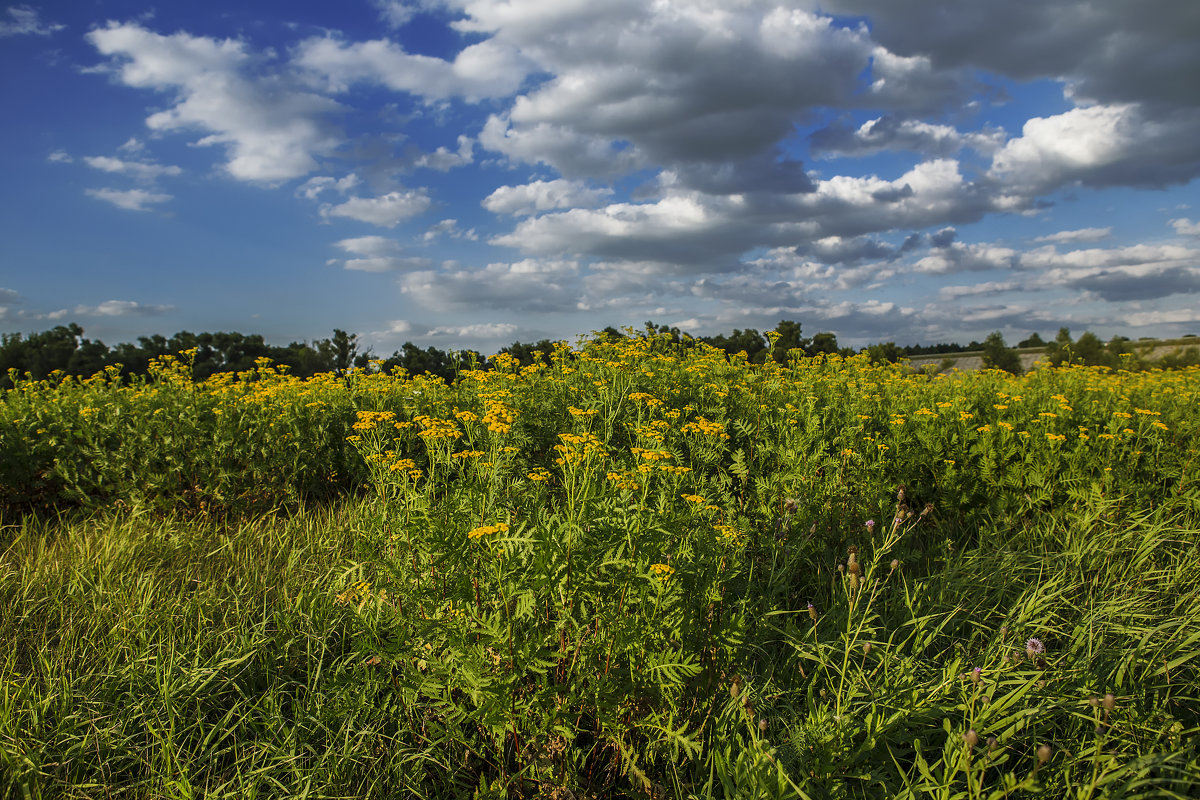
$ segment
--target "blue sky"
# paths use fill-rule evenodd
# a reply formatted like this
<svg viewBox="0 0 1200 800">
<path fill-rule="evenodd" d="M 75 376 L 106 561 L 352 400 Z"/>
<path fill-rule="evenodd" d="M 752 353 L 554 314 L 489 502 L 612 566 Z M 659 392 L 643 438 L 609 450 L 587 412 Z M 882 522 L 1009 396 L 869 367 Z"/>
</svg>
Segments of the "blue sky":
<svg viewBox="0 0 1200 800">
<path fill-rule="evenodd" d="M 109 345 L 157 332 L 239 330 L 278 344 L 324 337 L 339 326 L 385 356 L 405 342 L 492 352 L 515 340 L 566 339 L 609 325 L 667 323 L 699 335 L 797 320 L 808 334 L 833 330 L 843 344 L 980 340 L 993 329 L 1016 341 L 1032 331 L 1164 336 L 1200 333 L 1200 88 L 1200 3 L 1051 0 L 950 4 L 935 0 L 371 0 L 161 4 L 96 0 L 5 6 L 0 11 L 0 198 L 0 332 L 30 332 L 73 321 Z"/>
</svg>

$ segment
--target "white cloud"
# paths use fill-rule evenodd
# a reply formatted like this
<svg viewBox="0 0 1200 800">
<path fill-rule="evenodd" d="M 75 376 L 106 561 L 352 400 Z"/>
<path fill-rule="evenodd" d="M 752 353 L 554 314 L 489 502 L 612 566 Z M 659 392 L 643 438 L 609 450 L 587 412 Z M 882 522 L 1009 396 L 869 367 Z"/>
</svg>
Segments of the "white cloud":
<svg viewBox="0 0 1200 800">
<path fill-rule="evenodd" d="M 8 7 L 5 11 L 12 21 L 0 21 L 0 38 L 21 35 L 32 35 L 47 36 L 66 27 L 65 25 L 54 23 L 45 23 L 41 21 L 37 10 L 31 6 L 22 4 Z"/>
<path fill-rule="evenodd" d="M 166 202 L 172 199 L 171 195 L 139 189 L 125 190 L 119 190 L 108 188 L 101 189 L 86 189 L 85 194 L 112 204 L 123 209 L 137 211 L 144 211 L 153 210 L 148 206 Z"/>
<path fill-rule="evenodd" d="M 133 161 L 128 161 L 116 158 L 101 156 L 97 157 L 84 157 L 83 160 L 87 165 L 105 172 L 127 174 L 139 180 L 152 181 L 162 176 L 176 176 L 182 173 L 181 167 L 173 166 L 166 166 L 147 162 Z"/>
<path fill-rule="evenodd" d="M 221 40 L 178 33 L 165 37 L 135 24 L 109 23 L 107 27 L 95 29 L 85 36 L 102 55 L 110 57 L 110 70 L 124 85 L 175 93 L 171 107 L 148 116 L 146 124 L 153 131 L 201 130 L 209 133 L 194 142 L 198 145 L 225 145 L 227 153 L 226 171 L 236 179 L 269 183 L 300 177 L 318 168 L 316 157 L 334 151 L 343 137 L 328 124 L 326 117 L 341 110 L 339 103 L 296 87 L 285 75 L 263 70 L 253 78 L 246 74 L 262 60 L 248 52 L 244 43 L 230 39 Z"/>
<path fill-rule="evenodd" d="M 938 292 L 939 297 L 950 300 L 966 297 L 995 294 L 1016 290 L 1020 287 L 1016 282 L 1010 281 L 998 282 L 994 281 L 970 285 L 948 286 L 941 287 Z"/>
<path fill-rule="evenodd" d="M 487 98 L 508 96 L 515 92 L 533 65 L 514 48 L 494 39 L 489 39 L 467 46 L 451 61 L 406 52 L 402 46 L 389 40 L 373 40 L 354 44 L 330 37 L 315 37 L 298 44 L 293 62 L 307 72 L 309 82 L 335 92 L 346 92 L 354 83 L 365 82 L 379 84 L 395 91 L 413 94 L 430 101 L 460 97 L 472 103 Z"/>
<path fill-rule="evenodd" d="M 391 29 L 400 28 L 409 22 L 418 10 L 413 4 L 399 0 L 371 0 L 371 4 L 379 11 L 380 17 Z"/>
<path fill-rule="evenodd" d="M 79 315 L 116 317 L 121 316 L 148 316 L 162 314 L 174 309 L 174 305 L 167 305 L 145 304 L 134 301 L 122 300 L 107 300 L 96 306 L 78 305 L 74 308 L 74 313 Z"/>
<path fill-rule="evenodd" d="M 483 207 L 496 214 L 529 215 L 549 210 L 578 207 L 591 207 L 599 204 L 613 193 L 609 188 L 590 188 L 583 182 L 559 179 L 550 181 L 540 180 L 524 185 L 499 187 L 481 202 Z"/>
<path fill-rule="evenodd" d="M 345 270 L 371 272 L 385 272 L 409 269 L 419 269 L 429 266 L 429 259 L 403 256 L 403 246 L 395 240 L 380 236 L 364 236 L 345 239 L 335 242 L 335 246 L 357 257 L 346 259 L 330 259 L 327 264 L 338 264 Z"/>
<path fill-rule="evenodd" d="M 315 176 L 302 183 L 296 190 L 295 195 L 310 200 L 316 200 L 323 193 L 327 191 L 334 191 L 343 195 L 361 183 L 361 179 L 354 173 L 350 173 L 339 180 L 329 176 Z"/>
<path fill-rule="evenodd" d="M 477 241 L 479 237 L 474 228 L 465 230 L 459 227 L 456 219 L 444 219 L 433 225 L 422 234 L 421 240 L 426 243 L 430 243 L 444 236 L 454 239 L 463 239 L 471 241 Z"/>
<path fill-rule="evenodd" d="M 0 288 L 0 303 L 7 305 L 16 304 L 20 302 L 20 296 L 17 291 L 5 288 Z"/>
<path fill-rule="evenodd" d="M 440 269 L 415 272 L 401 276 L 399 283 L 401 290 L 425 307 L 443 311 L 482 308 L 521 311 L 555 311 L 572 308 L 579 299 L 578 265 L 570 261 L 549 261 L 527 259 L 514 263 L 492 263 L 481 269 L 461 268 L 453 266 Z"/>
<path fill-rule="evenodd" d="M 473 163 L 474 157 L 473 152 L 474 140 L 461 134 L 457 139 L 458 151 L 451 151 L 444 147 L 438 147 L 434 152 L 423 154 L 415 160 L 414 166 L 421 167 L 443 172 Z"/>
<path fill-rule="evenodd" d="M 1047 235 L 1036 237 L 1033 242 L 1048 242 L 1067 243 L 1072 242 L 1095 241 L 1108 237 L 1112 231 L 1111 226 L 1101 228 L 1095 227 L 1072 230 L 1066 230 Z"/>
<path fill-rule="evenodd" d="M 58 150 L 51 153 L 47 158 L 48 161 L 56 163 L 73 163 L 73 158 L 68 153 L 62 150 Z"/>
<path fill-rule="evenodd" d="M 405 220 L 423 213 L 432 206 L 432 201 L 424 189 L 395 191 L 371 198 L 353 197 L 337 205 L 323 205 L 320 210 L 323 217 L 342 217 L 369 223 L 377 226 L 390 228 Z"/>
<path fill-rule="evenodd" d="M 1189 308 L 1182 309 L 1136 312 L 1126 314 L 1122 317 L 1126 324 L 1137 327 L 1156 325 L 1195 323 L 1200 321 L 1200 310 Z"/>
<path fill-rule="evenodd" d="M 494 340 L 511 338 L 519 329 L 517 325 L 510 323 L 478 323 L 460 326 L 440 326 L 431 328 L 427 335 L 434 337 L 451 337 L 465 339 L 473 339 Z"/>
<path fill-rule="evenodd" d="M 890 115 L 869 120 L 855 129 L 839 125 L 823 128 L 812 135 L 809 139 L 814 150 L 823 154 L 847 156 L 865 156 L 888 150 L 908 150 L 931 156 L 950 156 L 967 147 L 983 154 L 991 154 L 1004 144 L 1005 134 L 999 130 L 987 130 L 979 132 L 961 133 L 953 127 Z"/>
<path fill-rule="evenodd" d="M 1200 236 L 1200 222 L 1193 222 L 1189 219 L 1185 218 L 1171 219 L 1170 223 L 1174 229 L 1176 234 L 1182 236 Z"/>
<path fill-rule="evenodd" d="M 1186 182 L 1200 174 L 1200 150 L 1195 131 L 1200 122 L 1200 108 L 1152 118 L 1136 103 L 1079 107 L 1051 117 L 1035 117 L 1025 121 L 1021 136 L 1010 140 L 995 154 L 989 174 L 1013 191 L 1031 196 L 1049 191 L 1075 181 L 1095 187 L 1119 185 L 1157 187 Z"/>
</svg>

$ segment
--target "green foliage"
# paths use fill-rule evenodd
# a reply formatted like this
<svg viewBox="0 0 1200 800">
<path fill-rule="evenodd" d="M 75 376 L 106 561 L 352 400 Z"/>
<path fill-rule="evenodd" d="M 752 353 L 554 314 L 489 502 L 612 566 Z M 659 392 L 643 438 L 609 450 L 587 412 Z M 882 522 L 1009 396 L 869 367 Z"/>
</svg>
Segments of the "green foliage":
<svg viewBox="0 0 1200 800">
<path fill-rule="evenodd" d="M 982 360 L 984 368 L 997 369 L 1017 375 L 1023 371 L 1019 355 L 1015 350 L 1007 346 L 1001 333 L 997 331 L 988 335 L 983 345 L 983 353 Z"/>
<path fill-rule="evenodd" d="M 488 369 L 463 365 L 455 382 L 365 369 L 301 381 L 264 362 L 239 375 L 192 382 L 186 360 L 157 359 L 148 378 L 16 380 L 0 408 L 0 450 L 6 519 L 36 501 L 131 508 L 133 521 L 14 526 L 0 565 L 0 634 L 12 650 L 0 676 L 0 793 L 52 796 L 106 785 L 128 794 L 405 796 L 944 797 L 1195 795 L 1200 789 L 1200 573 L 1200 487 L 1196 483 L 1200 371 L 1127 373 L 1075 365 L 1017 376 L 994 370 L 932 377 L 861 356 L 801 358 L 786 332 L 772 332 L 761 360 L 653 331 L 597 337 L 576 350 L 564 344 L 496 356 Z M 358 494 L 337 517 L 316 510 L 231 528 L 219 514 L 301 501 L 320 492 Z M 169 511 L 204 512 L 186 523 Z"/>
</svg>

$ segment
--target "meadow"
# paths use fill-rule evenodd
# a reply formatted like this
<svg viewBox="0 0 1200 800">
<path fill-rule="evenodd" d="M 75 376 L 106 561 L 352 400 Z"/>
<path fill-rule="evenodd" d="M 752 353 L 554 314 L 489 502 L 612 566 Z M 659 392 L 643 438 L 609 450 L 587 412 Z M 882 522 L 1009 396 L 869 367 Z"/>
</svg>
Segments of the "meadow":
<svg viewBox="0 0 1200 800">
<path fill-rule="evenodd" d="M 264 361 L 254 370 L 193 382 L 187 353 L 158 361 L 147 378 L 122 379 L 115 368 L 88 379 L 12 380 L 0 406 L 0 774 L 0 797 L 340 797 L 1111 798 L 1200 796 L 1200 369 L 1125 371 L 1064 365 L 1017 376 L 991 370 L 933 375 L 860 357 L 827 356 L 753 365 L 714 349 L 647 336 L 564 344 L 547 361 L 524 365 L 503 355 L 451 382 L 365 370 L 300 380 Z"/>
</svg>

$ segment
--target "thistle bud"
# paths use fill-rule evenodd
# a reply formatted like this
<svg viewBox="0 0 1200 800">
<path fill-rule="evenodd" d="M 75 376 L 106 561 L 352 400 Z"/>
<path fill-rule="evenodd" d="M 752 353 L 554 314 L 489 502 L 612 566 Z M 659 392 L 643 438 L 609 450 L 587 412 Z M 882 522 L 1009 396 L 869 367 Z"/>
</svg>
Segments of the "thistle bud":
<svg viewBox="0 0 1200 800">
<path fill-rule="evenodd" d="M 741 680 L 740 676 L 735 676 L 732 681 L 729 688 L 730 694 L 733 699 L 737 699 L 740 694 L 741 688 Z"/>
<path fill-rule="evenodd" d="M 857 571 L 852 571 L 850 577 L 850 589 L 852 592 L 858 590 L 860 583 L 859 576 Z"/>
<path fill-rule="evenodd" d="M 976 746 L 979 740 L 976 732 L 974 729 L 970 729 L 962 736 L 968 748 L 972 748 Z"/>
<path fill-rule="evenodd" d="M 900 563 L 899 559 L 894 558 L 890 563 L 890 568 L 891 572 L 893 572 L 900 567 Z"/>
<path fill-rule="evenodd" d="M 876 525 L 876 521 L 874 519 L 870 519 L 865 522 L 865 526 L 869 534 L 873 532 Z"/>
<path fill-rule="evenodd" d="M 987 738 L 987 745 L 989 753 L 993 752 L 996 748 L 998 744 L 997 736 L 992 735 Z"/>
<path fill-rule="evenodd" d="M 1037 757 L 1039 765 L 1046 763 L 1050 759 L 1051 753 L 1051 748 L 1049 744 L 1043 744 L 1037 748 Z"/>
<path fill-rule="evenodd" d="M 972 669 L 968 675 L 973 685 L 978 685 L 981 679 L 982 669 L 978 667 Z"/>
<path fill-rule="evenodd" d="M 906 486 L 902 484 L 897 487 L 897 502 L 903 503 L 905 499 L 906 495 Z"/>
<path fill-rule="evenodd" d="M 758 721 L 757 726 L 760 731 L 766 731 L 768 727 L 768 722 L 765 718 Z"/>
<path fill-rule="evenodd" d="M 789 513 L 793 513 L 797 510 L 798 506 L 798 500 L 794 498 L 787 498 L 784 502 L 784 506 L 785 510 Z"/>
<path fill-rule="evenodd" d="M 861 570 L 860 564 L 855 560 L 851 560 L 849 563 L 847 568 L 850 573 L 851 574 L 856 576 L 860 574 Z"/>
<path fill-rule="evenodd" d="M 813 604 L 810 602 L 807 606 L 808 615 L 814 625 L 816 625 L 818 620 L 818 613 Z"/>
<path fill-rule="evenodd" d="M 863 653 L 865 657 L 870 654 L 872 650 L 872 644 L 869 642 L 863 644 Z"/>
<path fill-rule="evenodd" d="M 1106 712 L 1112 712 L 1115 708 L 1115 698 L 1113 694 L 1109 693 L 1104 696 L 1102 703 Z"/>
</svg>

